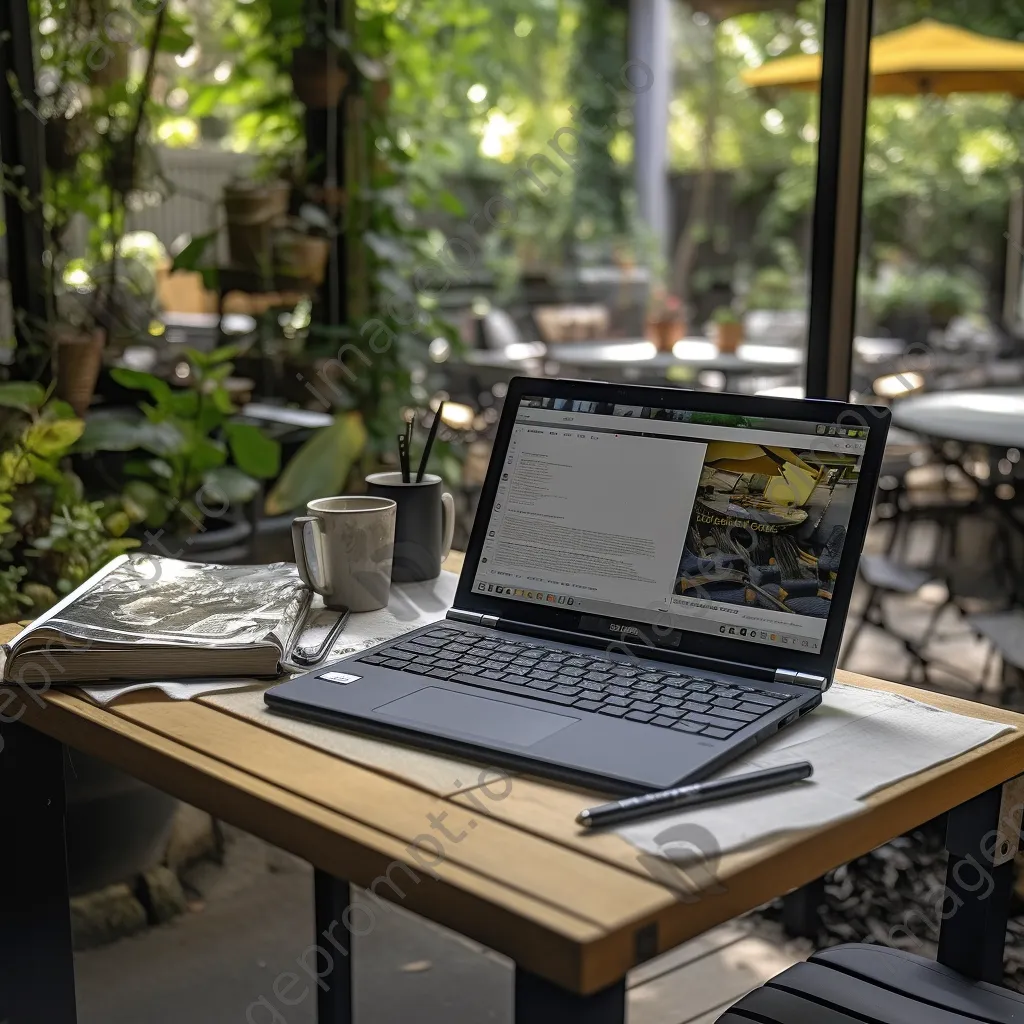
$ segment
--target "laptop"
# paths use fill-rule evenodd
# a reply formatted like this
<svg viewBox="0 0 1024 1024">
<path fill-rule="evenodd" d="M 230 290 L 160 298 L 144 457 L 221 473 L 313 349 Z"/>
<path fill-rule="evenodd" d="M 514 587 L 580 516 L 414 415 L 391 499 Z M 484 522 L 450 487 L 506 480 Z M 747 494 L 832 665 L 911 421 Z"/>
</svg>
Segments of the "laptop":
<svg viewBox="0 0 1024 1024">
<path fill-rule="evenodd" d="M 887 409 L 816 400 L 791 400 L 579 381 L 514 378 L 509 386 L 454 603 L 446 618 L 273 687 L 264 696 L 270 709 L 496 765 L 612 792 L 639 793 L 704 778 L 817 707 L 832 681 L 890 419 Z"/>
</svg>

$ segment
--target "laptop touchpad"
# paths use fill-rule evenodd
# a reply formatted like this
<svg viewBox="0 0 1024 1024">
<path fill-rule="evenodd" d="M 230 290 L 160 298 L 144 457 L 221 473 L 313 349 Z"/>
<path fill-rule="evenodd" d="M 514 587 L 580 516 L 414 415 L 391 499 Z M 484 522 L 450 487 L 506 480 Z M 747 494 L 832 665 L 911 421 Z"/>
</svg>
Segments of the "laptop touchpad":
<svg viewBox="0 0 1024 1024">
<path fill-rule="evenodd" d="M 484 741 L 508 743 L 526 748 L 577 722 L 578 718 L 536 710 L 505 702 L 434 687 L 426 687 L 374 709 L 377 714 L 419 727 L 424 731 L 436 731 L 444 734 L 457 733 L 476 737 Z"/>
</svg>

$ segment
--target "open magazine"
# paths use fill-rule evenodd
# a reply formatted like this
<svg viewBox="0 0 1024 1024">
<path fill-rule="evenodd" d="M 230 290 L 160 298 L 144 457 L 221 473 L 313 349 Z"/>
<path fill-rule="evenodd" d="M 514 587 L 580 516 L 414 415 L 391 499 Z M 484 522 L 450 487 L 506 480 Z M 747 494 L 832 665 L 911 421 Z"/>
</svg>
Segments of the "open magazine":
<svg viewBox="0 0 1024 1024">
<path fill-rule="evenodd" d="M 33 685 L 62 686 L 86 681 L 186 679 L 225 676 L 276 676 L 302 626 L 312 597 L 291 563 L 244 566 L 193 563 L 152 555 L 120 555 L 5 646 L 4 680 Z"/>
</svg>

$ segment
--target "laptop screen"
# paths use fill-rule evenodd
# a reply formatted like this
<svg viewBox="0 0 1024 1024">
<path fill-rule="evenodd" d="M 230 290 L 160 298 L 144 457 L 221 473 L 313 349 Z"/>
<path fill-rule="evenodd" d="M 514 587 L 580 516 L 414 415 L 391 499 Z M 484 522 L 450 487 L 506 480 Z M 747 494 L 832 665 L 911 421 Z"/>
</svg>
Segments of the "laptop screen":
<svg viewBox="0 0 1024 1024">
<path fill-rule="evenodd" d="M 631 632 L 624 620 L 816 653 L 820 651 L 868 436 L 867 426 L 728 415 L 554 398 L 523 397 L 518 406 L 472 586 L 477 593 L 579 613 L 581 630 Z"/>
</svg>

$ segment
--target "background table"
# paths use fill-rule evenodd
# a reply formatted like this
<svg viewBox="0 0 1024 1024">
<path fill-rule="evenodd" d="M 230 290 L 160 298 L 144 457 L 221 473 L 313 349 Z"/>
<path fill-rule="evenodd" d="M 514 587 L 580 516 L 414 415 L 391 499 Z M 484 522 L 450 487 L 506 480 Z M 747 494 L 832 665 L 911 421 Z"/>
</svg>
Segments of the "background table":
<svg viewBox="0 0 1024 1024">
<path fill-rule="evenodd" d="M 933 439 L 945 439 L 1007 448 L 1024 446 L 1024 388 L 1009 387 L 937 392 L 904 398 L 892 406 L 893 421 L 897 426 Z"/>
<path fill-rule="evenodd" d="M 959 910 L 943 927 L 940 956 L 970 975 L 992 977 L 1000 964 L 1013 861 L 989 868 L 995 881 L 985 902 L 964 874 L 965 857 L 985 865 L 982 837 L 998 826 L 1001 786 L 1024 765 L 1024 732 L 1016 731 L 870 797 L 856 818 L 767 842 L 711 863 L 709 883 L 694 891 L 694 873 L 651 861 L 616 834 L 582 835 L 573 817 L 600 796 L 517 775 L 506 786 L 488 775 L 415 785 L 391 772 L 335 757 L 198 700 L 177 704 L 152 693 L 135 695 L 103 709 L 69 692 L 50 691 L 38 703 L 29 697 L 20 724 L 0 726 L 6 747 L 0 757 L 0 784 L 7 795 L 4 835 L 9 884 L 0 905 L 0 1018 L 15 1024 L 68 1024 L 75 1019 L 67 889 L 61 885 L 63 866 L 63 744 L 82 750 L 311 862 L 316 869 L 316 941 L 327 950 L 325 928 L 349 950 L 352 942 L 340 921 L 357 933 L 365 921 L 348 913 L 349 881 L 510 956 L 516 963 L 516 1020 L 532 1024 L 623 1021 L 626 974 L 631 968 L 828 871 L 959 804 L 950 824 L 958 830 L 950 864 Z M 337 1024 L 350 1021 L 351 957 L 334 956 L 318 992 L 320 1020 Z M 1021 727 L 1022 716 L 941 695 L 913 691 L 915 697 L 942 708 Z M 839 678 L 855 685 L 907 693 L 907 687 L 840 673 Z"/>
</svg>

